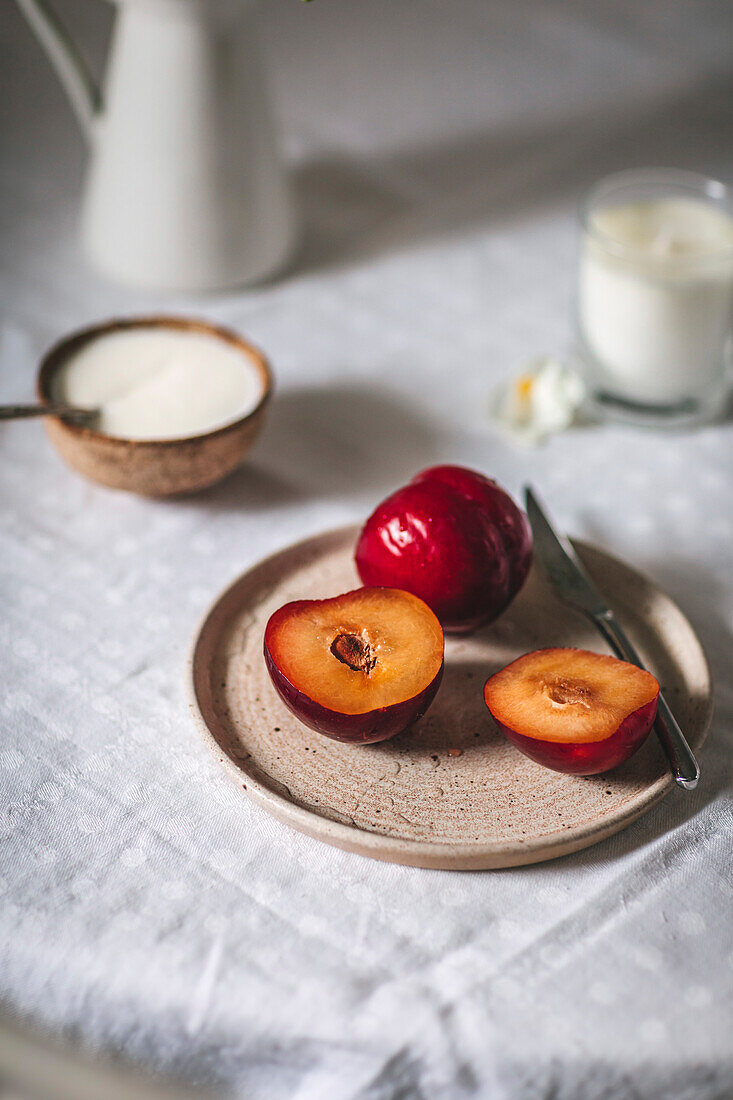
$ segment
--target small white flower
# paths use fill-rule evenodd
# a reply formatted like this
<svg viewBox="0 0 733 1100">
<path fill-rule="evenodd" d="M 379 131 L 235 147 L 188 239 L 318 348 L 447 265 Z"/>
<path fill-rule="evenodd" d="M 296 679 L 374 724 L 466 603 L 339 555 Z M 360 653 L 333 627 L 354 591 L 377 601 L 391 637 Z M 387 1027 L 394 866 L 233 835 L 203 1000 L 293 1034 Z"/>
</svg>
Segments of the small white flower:
<svg viewBox="0 0 733 1100">
<path fill-rule="evenodd" d="M 565 430 L 573 424 L 585 396 L 584 383 L 570 367 L 554 357 L 545 356 L 529 364 L 520 374 L 501 386 L 494 396 L 492 407 L 492 418 L 501 432 L 515 442 L 528 446 L 537 446 L 551 435 Z"/>
</svg>

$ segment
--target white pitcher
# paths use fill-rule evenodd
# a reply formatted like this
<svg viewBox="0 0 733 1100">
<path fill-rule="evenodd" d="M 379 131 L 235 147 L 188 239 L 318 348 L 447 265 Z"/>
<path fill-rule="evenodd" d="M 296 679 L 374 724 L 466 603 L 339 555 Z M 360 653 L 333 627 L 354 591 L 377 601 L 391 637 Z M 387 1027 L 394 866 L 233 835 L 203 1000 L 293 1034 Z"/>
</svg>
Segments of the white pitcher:
<svg viewBox="0 0 733 1100">
<path fill-rule="evenodd" d="M 54 66 L 89 141 L 91 156 L 82 209 L 82 236 L 87 255 L 103 272 L 137 286 L 166 290 L 201 290 L 250 283 L 275 271 L 287 257 L 293 239 L 293 205 L 278 156 L 252 25 L 252 6 L 248 0 L 118 0 L 104 92 L 100 92 L 46 0 L 16 0 Z"/>
</svg>

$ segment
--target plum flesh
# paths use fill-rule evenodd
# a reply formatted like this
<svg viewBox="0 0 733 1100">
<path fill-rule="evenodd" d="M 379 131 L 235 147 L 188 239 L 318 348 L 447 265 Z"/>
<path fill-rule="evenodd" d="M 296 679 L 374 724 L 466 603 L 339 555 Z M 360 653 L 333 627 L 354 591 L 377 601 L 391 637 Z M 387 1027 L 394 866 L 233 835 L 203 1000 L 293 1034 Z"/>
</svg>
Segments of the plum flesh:
<svg viewBox="0 0 733 1100">
<path fill-rule="evenodd" d="M 439 622 L 427 605 L 410 593 L 384 588 L 361 588 L 330 599 L 297 601 L 284 605 L 269 618 L 264 637 L 264 657 L 273 685 L 285 704 L 302 723 L 320 733 L 343 742 L 370 743 L 386 740 L 404 731 L 425 714 L 441 683 L 445 642 Z"/>
<path fill-rule="evenodd" d="M 501 732 L 525 754 L 544 766 L 571 774 L 587 775 L 605 772 L 624 762 L 640 747 L 650 732 L 656 715 L 659 684 L 651 673 L 612 657 L 575 649 L 549 649 L 527 654 L 499 671 L 486 682 L 484 692 L 486 704 Z"/>
</svg>

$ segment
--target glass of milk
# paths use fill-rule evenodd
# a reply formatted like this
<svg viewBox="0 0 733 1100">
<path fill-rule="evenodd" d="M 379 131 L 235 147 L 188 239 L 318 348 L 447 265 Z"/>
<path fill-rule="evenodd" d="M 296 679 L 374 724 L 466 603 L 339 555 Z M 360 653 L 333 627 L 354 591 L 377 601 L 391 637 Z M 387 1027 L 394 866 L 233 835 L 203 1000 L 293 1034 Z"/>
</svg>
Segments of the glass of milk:
<svg viewBox="0 0 733 1100">
<path fill-rule="evenodd" d="M 733 327 L 733 200 L 730 189 L 723 184 L 689 172 L 661 169 L 622 172 L 604 179 L 592 189 L 581 208 L 581 237 L 577 310 L 578 341 L 582 369 L 594 404 L 604 414 L 653 425 L 680 425 L 711 419 L 718 415 L 726 402 Z"/>
</svg>

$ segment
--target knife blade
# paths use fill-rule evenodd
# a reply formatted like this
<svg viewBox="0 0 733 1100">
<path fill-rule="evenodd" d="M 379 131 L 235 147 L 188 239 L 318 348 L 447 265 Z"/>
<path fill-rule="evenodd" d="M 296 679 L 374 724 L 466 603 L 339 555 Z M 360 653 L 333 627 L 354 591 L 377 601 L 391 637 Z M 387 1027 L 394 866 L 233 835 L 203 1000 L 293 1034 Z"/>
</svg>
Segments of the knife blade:
<svg viewBox="0 0 733 1100">
<path fill-rule="evenodd" d="M 551 585 L 560 598 L 591 618 L 611 614 L 610 609 L 583 566 L 574 548 L 568 539 L 555 530 L 540 505 L 532 489 L 528 486 L 525 490 L 525 501 L 527 514 L 532 529 L 534 553 Z"/>
<path fill-rule="evenodd" d="M 605 599 L 588 574 L 569 540 L 555 529 L 531 487 L 525 486 L 526 510 L 532 531 L 535 558 L 559 598 L 585 615 L 591 621 L 615 654 L 623 660 L 644 668 L 642 661 Z M 700 773 L 696 760 L 680 728 L 660 691 L 654 728 L 666 755 L 675 780 L 683 789 L 692 790 L 697 786 Z"/>
</svg>

